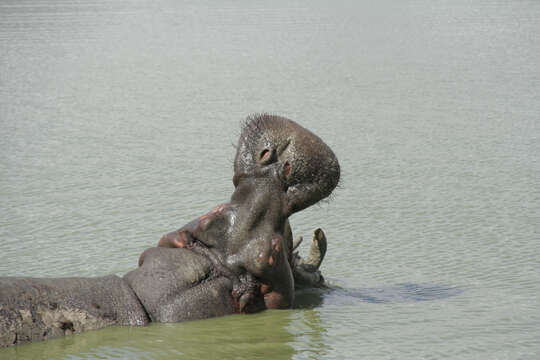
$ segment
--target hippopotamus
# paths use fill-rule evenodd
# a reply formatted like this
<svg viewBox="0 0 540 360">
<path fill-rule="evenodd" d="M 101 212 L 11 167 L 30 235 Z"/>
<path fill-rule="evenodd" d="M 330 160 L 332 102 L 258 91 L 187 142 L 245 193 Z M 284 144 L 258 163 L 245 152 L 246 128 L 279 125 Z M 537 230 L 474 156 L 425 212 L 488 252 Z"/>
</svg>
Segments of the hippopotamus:
<svg viewBox="0 0 540 360">
<path fill-rule="evenodd" d="M 295 288 L 324 286 L 324 279 L 318 270 L 326 251 L 326 237 L 321 229 L 315 230 L 309 257 L 305 261 L 295 251 L 302 238 L 294 242 L 291 228 L 288 220 L 289 216 L 310 206 L 329 196 L 339 182 L 340 168 L 335 154 L 319 137 L 291 120 L 279 116 L 263 114 L 248 117 L 242 128 L 234 162 L 233 193 L 228 203 L 218 205 L 208 213 L 163 236 L 157 245 L 144 251 L 139 260 L 139 267 L 129 272 L 122 278 L 114 275 L 96 278 L 39 279 L 33 278 L 0 278 L 0 346 L 4 346 L 53 337 L 113 325 L 143 325 L 151 322 L 175 322 L 200 319 L 238 313 L 251 313 L 269 309 L 290 309 L 294 303 Z"/>
</svg>

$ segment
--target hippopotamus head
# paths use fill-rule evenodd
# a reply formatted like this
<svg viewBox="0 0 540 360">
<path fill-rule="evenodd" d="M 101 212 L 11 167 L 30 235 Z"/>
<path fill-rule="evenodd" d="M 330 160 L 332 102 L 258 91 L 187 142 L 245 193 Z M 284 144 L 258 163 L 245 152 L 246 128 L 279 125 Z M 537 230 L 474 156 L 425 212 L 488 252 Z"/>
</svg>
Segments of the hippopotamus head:
<svg viewBox="0 0 540 360">
<path fill-rule="evenodd" d="M 233 181 L 235 188 L 243 178 L 267 176 L 270 170 L 279 177 L 286 199 L 283 211 L 288 215 L 306 208 L 329 196 L 338 183 L 340 175 L 340 166 L 334 153 L 320 138 L 308 130 L 289 119 L 273 115 L 264 114 L 249 116 L 244 125 L 238 142 L 234 165 L 234 174 Z"/>
</svg>

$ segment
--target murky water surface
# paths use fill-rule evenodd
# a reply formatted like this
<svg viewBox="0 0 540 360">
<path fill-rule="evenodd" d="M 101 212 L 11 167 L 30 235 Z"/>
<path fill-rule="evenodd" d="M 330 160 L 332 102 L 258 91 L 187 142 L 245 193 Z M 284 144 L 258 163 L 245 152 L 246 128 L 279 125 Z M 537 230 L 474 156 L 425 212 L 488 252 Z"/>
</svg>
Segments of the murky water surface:
<svg viewBox="0 0 540 360">
<path fill-rule="evenodd" d="M 0 0 L 0 276 L 96 276 L 114 273 L 121 275 L 134 268 L 140 253 L 170 231 L 228 199 L 232 191 L 232 162 L 241 121 L 248 113 L 266 111 L 286 115 L 319 134 L 335 151 L 342 165 L 343 180 L 332 201 L 292 217 L 294 234 L 308 236 L 318 226 L 326 230 L 330 248 L 322 270 L 337 290 L 298 294 L 299 309 L 139 328 L 111 328 L 57 340 L 0 350 L 0 359 L 54 358 L 63 359 L 243 359 L 351 359 L 539 359 L 540 346 L 540 1 L 529 1 L 276 1 L 265 3 L 249 1 L 38 1 Z"/>
</svg>

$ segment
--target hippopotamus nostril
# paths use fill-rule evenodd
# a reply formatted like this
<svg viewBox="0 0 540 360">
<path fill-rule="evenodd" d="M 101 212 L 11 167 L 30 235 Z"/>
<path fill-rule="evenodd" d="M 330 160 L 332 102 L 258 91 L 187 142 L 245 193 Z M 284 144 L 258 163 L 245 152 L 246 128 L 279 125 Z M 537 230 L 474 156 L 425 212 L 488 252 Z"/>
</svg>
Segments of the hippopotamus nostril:
<svg viewBox="0 0 540 360">
<path fill-rule="evenodd" d="M 289 176 L 291 173 L 291 166 L 289 162 L 287 161 L 286 161 L 283 167 L 283 173 L 285 177 L 289 177 Z"/>
</svg>

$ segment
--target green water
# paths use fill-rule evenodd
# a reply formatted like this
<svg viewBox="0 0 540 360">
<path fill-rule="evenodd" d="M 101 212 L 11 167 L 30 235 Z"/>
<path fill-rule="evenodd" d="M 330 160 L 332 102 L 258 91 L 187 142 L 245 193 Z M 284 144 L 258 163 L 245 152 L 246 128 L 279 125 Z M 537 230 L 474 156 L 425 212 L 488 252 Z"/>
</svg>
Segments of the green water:
<svg viewBox="0 0 540 360">
<path fill-rule="evenodd" d="M 324 329 L 321 325 L 321 320 L 315 311 L 296 312 L 288 311 L 271 311 L 253 316 L 233 316 L 209 320 L 175 324 L 153 324 L 147 327 L 135 328 L 116 327 L 47 342 L 11 348 L 4 351 L 6 356 L 37 359 L 64 356 L 71 358 L 134 358 L 148 359 L 183 358 L 190 359 L 263 358 L 289 359 L 296 354 L 308 353 L 314 356 L 328 354 L 331 350 L 324 342 Z"/>
<path fill-rule="evenodd" d="M 122 275 L 136 266 L 140 252 L 156 244 L 160 237 L 227 200 L 232 192 L 232 163 L 241 122 L 248 113 L 267 111 L 290 117 L 319 135 L 333 148 L 342 166 L 342 184 L 329 202 L 292 216 L 293 233 L 309 238 L 316 227 L 324 228 L 330 246 L 321 270 L 337 289 L 328 292 L 300 294 L 297 309 L 179 324 L 157 324 L 142 328 L 111 328 L 46 342 L 0 349 L 0 359 L 165 359 L 169 358 L 398 359 L 537 359 L 540 355 L 540 76 L 540 3 L 536 1 L 338 1 L 276 1 L 269 3 L 242 1 L 28 1 L 0 0 L 0 276 L 99 276 L 113 273 Z"/>
</svg>

